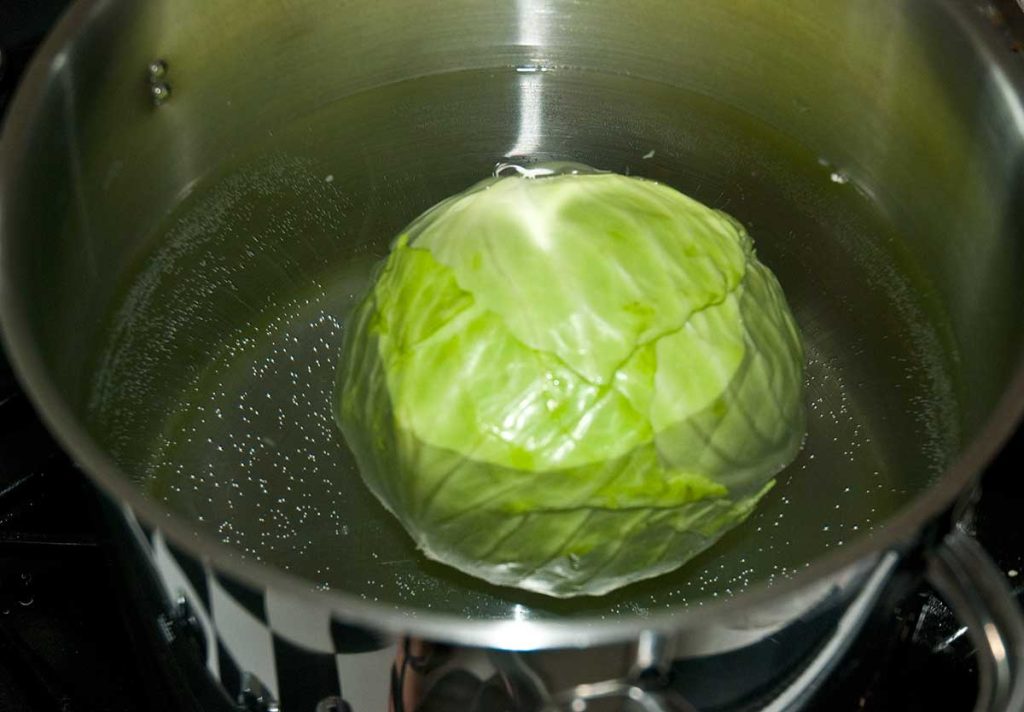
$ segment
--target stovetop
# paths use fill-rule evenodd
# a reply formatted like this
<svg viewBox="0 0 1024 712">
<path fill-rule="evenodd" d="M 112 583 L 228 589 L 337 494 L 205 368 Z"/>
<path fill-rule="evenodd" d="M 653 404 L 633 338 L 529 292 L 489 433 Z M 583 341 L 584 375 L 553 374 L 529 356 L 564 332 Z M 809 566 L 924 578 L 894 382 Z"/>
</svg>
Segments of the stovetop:
<svg viewBox="0 0 1024 712">
<path fill-rule="evenodd" d="M 159 612 L 140 604 L 128 582 L 100 514 L 97 494 L 40 423 L 0 351 L 0 712 L 203 712 L 226 709 L 225 701 L 196 681 L 198 673 L 180 660 L 176 644 L 156 633 L 168 624 Z M 832 711 L 853 710 L 971 710 L 977 683 L 972 646 L 963 628 L 928 590 L 921 589 L 880 605 L 836 674 L 816 698 L 811 709 Z M 1017 523 L 1024 508 L 1024 486 L 1010 463 L 1019 460 L 1024 434 L 1019 434 L 987 474 L 975 517 L 977 536 L 1008 575 L 1019 600 L 1024 600 L 1024 531 Z M 0 115 L 30 55 L 69 0 L 0 0 Z"/>
</svg>

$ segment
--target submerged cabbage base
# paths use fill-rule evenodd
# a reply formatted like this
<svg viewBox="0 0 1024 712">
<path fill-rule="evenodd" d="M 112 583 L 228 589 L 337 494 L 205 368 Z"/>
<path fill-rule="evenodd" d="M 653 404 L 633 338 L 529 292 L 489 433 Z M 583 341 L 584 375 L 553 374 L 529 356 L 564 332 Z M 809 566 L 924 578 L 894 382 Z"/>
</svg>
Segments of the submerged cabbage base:
<svg viewBox="0 0 1024 712">
<path fill-rule="evenodd" d="M 539 177 L 517 175 L 486 180 L 426 211 L 403 232 L 347 327 L 337 379 L 337 419 L 368 486 L 403 525 L 427 556 L 495 584 L 518 587 L 558 597 L 599 594 L 678 568 L 746 517 L 800 448 L 805 430 L 802 341 L 777 279 L 757 258 L 750 237 L 737 221 L 657 182 L 607 173 L 580 172 Z"/>
</svg>

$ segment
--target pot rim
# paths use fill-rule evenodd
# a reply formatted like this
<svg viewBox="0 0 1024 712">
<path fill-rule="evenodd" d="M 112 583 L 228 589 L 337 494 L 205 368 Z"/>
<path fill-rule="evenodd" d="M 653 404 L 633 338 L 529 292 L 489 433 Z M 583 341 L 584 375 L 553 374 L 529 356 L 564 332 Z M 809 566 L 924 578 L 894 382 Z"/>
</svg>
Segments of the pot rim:
<svg viewBox="0 0 1024 712">
<path fill-rule="evenodd" d="M 21 168 L 30 158 L 26 149 L 36 113 L 40 110 L 48 80 L 66 62 L 65 48 L 104 6 L 105 0 L 81 0 L 69 8 L 33 58 L 10 105 L 0 147 L 0 321 L 3 342 L 16 375 L 46 425 L 79 466 L 102 490 L 133 511 L 142 521 L 160 530 L 172 542 L 217 570 L 258 589 L 274 589 L 329 611 L 339 619 L 395 635 L 413 635 L 456 644 L 518 650 L 580 647 L 630 641 L 641 631 L 672 632 L 726 622 L 738 611 L 768 605 L 845 571 L 874 561 L 882 552 L 909 548 L 927 524 L 936 520 L 975 484 L 981 472 L 1014 431 L 1024 412 L 1024 357 L 1019 361 L 1014 375 L 982 429 L 953 464 L 934 483 L 872 533 L 827 553 L 786 579 L 756 584 L 731 598 L 705 602 L 700 606 L 683 606 L 651 615 L 620 615 L 612 620 L 592 618 L 529 620 L 468 620 L 464 617 L 415 609 L 403 610 L 337 590 L 315 591 L 312 582 L 280 569 L 243 558 L 235 549 L 192 527 L 190 522 L 141 492 L 97 444 L 69 408 L 43 366 L 27 320 L 24 298 L 13 289 L 7 256 L 8 228 L 4 203 L 11 198 L 5 187 L 16 182 Z M 1020 115 L 1024 115 L 1024 70 L 993 49 L 992 30 L 973 20 L 965 8 L 952 0 L 935 0 L 936 8 L 949 13 L 988 66 L 1012 87 Z"/>
</svg>

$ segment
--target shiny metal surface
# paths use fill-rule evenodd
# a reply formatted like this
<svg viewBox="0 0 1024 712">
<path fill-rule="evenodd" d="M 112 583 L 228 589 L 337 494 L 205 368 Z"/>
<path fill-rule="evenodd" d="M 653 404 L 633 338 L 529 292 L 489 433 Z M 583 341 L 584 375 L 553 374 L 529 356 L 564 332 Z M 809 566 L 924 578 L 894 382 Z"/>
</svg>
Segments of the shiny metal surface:
<svg viewBox="0 0 1024 712">
<path fill-rule="evenodd" d="M 707 674 L 716 667 L 701 668 L 710 679 L 706 685 L 693 685 L 694 675 L 685 671 L 689 631 L 670 636 L 640 630 L 635 643 L 598 647 L 582 651 L 565 650 L 528 653 L 434 646 L 423 640 L 406 640 L 395 664 L 401 684 L 393 686 L 394 708 L 412 710 L 440 708 L 446 711 L 504 709 L 526 712 L 628 711 L 667 712 L 728 708 L 748 701 L 754 696 L 771 699 L 764 706 L 765 712 L 789 712 L 802 708 L 842 658 L 898 566 L 899 556 L 892 552 L 879 562 L 849 605 L 839 604 L 842 614 L 819 635 L 788 632 L 763 643 L 777 659 L 780 646 L 800 648 L 811 655 L 792 678 L 777 682 L 780 688 L 769 693 L 738 676 L 729 657 L 713 658 L 721 675 Z M 462 696 L 441 693 L 458 674 L 483 678 L 507 694 L 489 700 L 484 694 L 474 695 L 472 705 Z M 763 671 L 749 670 L 748 675 L 756 679 Z"/>
<path fill-rule="evenodd" d="M 181 543 L 246 581 L 289 589 L 345 616 L 398 632 L 513 648 L 571 646 L 631 637 L 638 629 L 671 630 L 766 613 L 766 627 L 801 605 L 794 592 L 831 590 L 842 570 L 850 587 L 884 547 L 901 548 L 963 492 L 1019 416 L 1022 320 L 1019 192 L 1024 144 L 1021 67 L 986 7 L 949 2 L 731 3 L 727 6 L 651 0 L 626 17 L 616 3 L 535 0 L 501 3 L 452 2 L 443 8 L 403 2 L 107 2 L 78 3 L 48 42 L 14 103 L 0 160 L 0 299 L 7 346 L 28 389 L 59 436 L 98 481 Z M 333 581 L 326 592 L 310 570 L 295 576 L 242 556 L 189 511 L 173 513 L 138 487 L 134 460 L 90 417 L 89 403 L 114 312 L 151 257 L 170 244 L 176 210 L 232 188 L 230 170 L 252 178 L 256 163 L 279 171 L 235 204 L 249 217 L 218 234 L 231 235 L 217 259 L 239 258 L 255 235 L 270 257 L 233 276 L 234 294 L 192 288 L 217 284 L 216 272 L 202 273 L 199 255 L 172 290 L 158 293 L 164 308 L 180 309 L 183 284 L 215 309 L 180 332 L 181 324 L 149 322 L 173 337 L 133 349 L 161 365 L 148 375 L 155 410 L 183 392 L 179 380 L 210 364 L 209 344 L 253 317 L 253 303 L 288 301 L 342 263 L 351 268 L 353 289 L 394 232 L 416 213 L 507 157 L 588 159 L 593 153 L 718 200 L 732 190 L 738 205 L 770 223 L 759 247 L 804 308 L 802 327 L 846 356 L 844 373 L 856 389 L 863 385 L 895 494 L 871 531 L 815 547 L 813 535 L 778 540 L 809 547 L 799 566 L 776 581 L 763 577 L 735 597 L 709 595 L 698 615 L 681 595 L 685 581 L 644 593 L 663 602 L 638 612 L 626 599 L 565 612 L 528 600 L 529 616 L 515 616 L 517 600 L 506 592 L 474 591 L 471 582 L 446 583 L 437 601 L 454 596 L 452 607 L 404 606 L 400 588 L 378 603 Z M 761 178 L 740 170 L 779 152 L 757 153 L 761 134 L 825 161 L 816 176 L 777 178 L 778 164 L 757 165 Z M 716 134 L 686 130 L 716 125 L 711 105 L 729 113 L 728 125 L 749 128 L 750 150 L 722 149 L 730 162 L 709 162 Z M 495 81 L 476 81 L 441 106 L 435 100 L 446 76 L 491 72 Z M 315 162 L 301 170 L 268 149 L 278 131 Z M 814 483 L 805 481 L 807 507 L 776 510 L 791 521 L 813 518 Z M 346 172 L 322 170 L 317 157 L 350 157 Z M 870 205 L 880 224 L 870 223 L 853 204 Z M 167 63 L 154 84 L 154 57 Z M 849 520 L 871 516 L 869 503 Z M 437 157 L 459 158 L 438 168 Z"/>
<path fill-rule="evenodd" d="M 932 382 L 949 384 L 935 357 L 927 318 L 884 257 L 848 246 L 859 240 L 876 245 L 885 227 L 854 188 L 833 183 L 814 155 L 716 104 L 642 80 L 579 72 L 547 72 L 542 85 L 572 115 L 600 112 L 593 136 L 578 134 L 573 143 L 602 165 L 624 164 L 728 207 L 758 228 L 759 249 L 784 281 L 808 342 L 807 394 L 813 414 L 803 452 L 753 517 L 692 566 L 609 595 L 562 601 L 486 585 L 426 560 L 363 484 L 351 454 L 333 424 L 336 358 L 350 309 L 402 221 L 488 169 L 458 149 L 463 114 L 479 120 L 470 151 L 508 146 L 515 137 L 501 118 L 518 100 L 520 72 L 458 72 L 375 89 L 333 103 L 304 120 L 280 127 L 196 185 L 158 228 L 159 245 L 132 280 L 115 319 L 89 407 L 89 425 L 144 490 L 248 554 L 312 579 L 318 585 L 408 609 L 496 619 L 581 618 L 652 612 L 739 591 L 759 581 L 783 579 L 823 552 L 873 528 L 939 473 L 954 436 L 948 399 Z M 644 129 L 601 136 L 622 112 L 601 110 L 592 99 L 612 108 L 633 100 L 629 118 Z M 903 313 L 884 322 L 872 316 L 902 295 Z M 644 140 L 656 154 L 645 160 L 629 147 Z M 678 136 L 715 137 L 688 147 Z M 378 116 L 394 105 L 409 107 L 392 118 Z M 350 127 L 341 143 L 332 132 L 335 126 Z M 814 200 L 829 209 L 806 210 Z"/>
<path fill-rule="evenodd" d="M 929 561 L 928 580 L 954 610 L 965 625 L 976 647 L 979 672 L 979 692 L 974 712 L 1023 709 L 1024 705 L 1024 623 L 1021 619 L 1019 607 L 1000 570 L 991 563 L 974 539 L 959 529 L 950 533 Z"/>
<path fill-rule="evenodd" d="M 606 709 L 663 712 L 698 710 L 685 697 L 687 690 L 671 685 L 671 665 L 681 663 L 675 656 L 688 639 L 684 633 L 674 640 L 642 630 L 634 646 L 589 651 L 583 663 L 570 652 L 552 655 L 490 652 L 485 663 L 468 650 L 438 654 L 422 640 L 413 644 L 424 662 L 438 657 L 444 664 L 424 665 L 391 692 L 405 709 L 432 709 L 439 703 L 434 688 L 455 670 L 479 672 L 483 668 L 493 670 L 511 692 L 511 699 L 503 704 L 510 709 L 550 712 Z M 974 539 L 957 529 L 929 556 L 927 579 L 952 608 L 971 633 L 979 652 L 980 685 L 975 712 L 1022 709 L 1024 700 L 1024 622 L 1002 574 L 989 561 Z M 804 709 L 844 656 L 899 564 L 899 556 L 892 551 L 880 561 L 823 641 L 808 641 L 815 654 L 759 708 L 766 712 L 791 712 Z M 466 702 L 460 699 L 441 709 L 462 710 Z M 735 699 L 743 699 L 743 692 L 736 691 Z M 602 671 L 610 677 L 599 678 Z"/>
<path fill-rule="evenodd" d="M 875 606 L 887 581 L 897 567 L 899 557 L 891 551 L 879 564 L 864 584 L 861 592 L 845 611 L 829 638 L 795 678 L 764 707 L 764 712 L 781 712 L 802 709 L 811 699 L 842 659 Z"/>
</svg>

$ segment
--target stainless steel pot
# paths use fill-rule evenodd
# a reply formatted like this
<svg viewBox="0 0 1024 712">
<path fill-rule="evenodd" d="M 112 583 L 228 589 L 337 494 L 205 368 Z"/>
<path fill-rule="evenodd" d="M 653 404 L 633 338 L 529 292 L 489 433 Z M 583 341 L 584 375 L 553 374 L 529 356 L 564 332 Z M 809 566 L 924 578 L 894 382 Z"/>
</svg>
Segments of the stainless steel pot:
<svg viewBox="0 0 1024 712">
<path fill-rule="evenodd" d="M 0 155 L 0 306 L 11 359 L 43 416 L 82 466 L 121 508 L 172 596 L 183 595 L 205 633 L 208 667 L 234 690 L 277 699 L 291 712 L 288 656 L 315 652 L 342 670 L 341 689 L 370 685 L 371 670 L 404 669 L 444 642 L 446 662 L 493 672 L 522 709 L 583 708 L 587 700 L 683 709 L 686 693 L 666 684 L 668 663 L 742 650 L 803 620 L 835 616 L 829 636 L 806 640 L 802 674 L 775 698 L 773 710 L 797 707 L 835 660 L 893 570 L 923 551 L 928 577 L 959 611 L 983 654 L 980 709 L 1021 708 L 1024 625 L 996 569 L 953 525 L 955 506 L 969 499 L 981 469 L 1015 426 L 1024 402 L 1021 214 L 1017 206 L 1024 149 L 1024 74 L 999 7 L 942 0 L 882 2 L 582 3 L 547 0 L 483 3 L 156 0 L 145 3 L 83 0 L 72 8 L 37 57 L 10 109 Z M 319 388 L 347 307 L 394 232 L 417 213 L 507 160 L 572 159 L 664 180 L 744 219 L 788 294 L 812 351 L 808 392 L 815 410 L 808 449 L 752 519 L 691 567 L 609 597 L 564 605 L 482 586 L 423 561 L 359 485 L 341 443 L 319 425 L 327 399 Z M 412 709 L 428 684 L 394 684 L 393 699 Z"/>
</svg>

